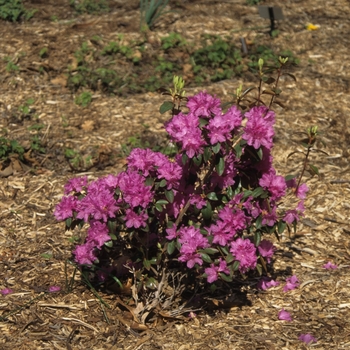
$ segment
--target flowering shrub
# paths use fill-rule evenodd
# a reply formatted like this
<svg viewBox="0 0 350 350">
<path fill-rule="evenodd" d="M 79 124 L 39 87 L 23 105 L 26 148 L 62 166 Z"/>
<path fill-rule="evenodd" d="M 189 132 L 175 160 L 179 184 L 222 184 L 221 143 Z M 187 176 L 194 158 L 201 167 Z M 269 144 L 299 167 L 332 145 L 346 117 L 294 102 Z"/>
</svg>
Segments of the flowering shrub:
<svg viewBox="0 0 350 350">
<path fill-rule="evenodd" d="M 88 223 L 87 234 L 84 243 L 76 246 L 73 252 L 76 263 L 89 268 L 101 282 L 111 277 L 121 285 L 131 276 L 138 291 L 144 288 L 157 289 L 164 273 L 170 269 L 180 270 L 194 277 L 205 280 L 209 283 L 233 281 L 237 274 L 246 274 L 254 269 L 261 275 L 273 258 L 275 248 L 271 242 L 263 237 L 272 234 L 277 236 L 283 232 L 287 224 L 294 224 L 303 214 L 303 202 L 307 187 L 290 178 L 286 179 L 277 173 L 273 166 L 272 150 L 274 133 L 275 113 L 264 105 L 255 105 L 243 112 L 236 104 L 223 111 L 220 99 L 205 92 L 201 92 L 196 95 L 187 98 L 187 113 L 181 111 L 180 103 L 173 110 L 172 117 L 164 126 L 172 142 L 177 144 L 179 152 L 173 159 L 149 149 L 134 149 L 128 157 L 126 170 L 116 175 L 109 175 L 89 183 L 87 177 L 73 178 L 65 185 L 64 196 L 54 211 L 57 220 L 65 220 L 68 229 Z M 280 211 L 279 204 L 289 192 L 298 200 L 297 207 Z"/>
</svg>

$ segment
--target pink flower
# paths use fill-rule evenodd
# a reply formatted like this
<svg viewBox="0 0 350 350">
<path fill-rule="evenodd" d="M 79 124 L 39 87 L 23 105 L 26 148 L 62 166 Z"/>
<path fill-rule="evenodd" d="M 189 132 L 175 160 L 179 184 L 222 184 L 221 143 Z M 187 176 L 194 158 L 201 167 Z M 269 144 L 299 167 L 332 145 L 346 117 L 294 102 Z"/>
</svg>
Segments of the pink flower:
<svg viewBox="0 0 350 350">
<path fill-rule="evenodd" d="M 278 315 L 278 319 L 280 320 L 287 321 L 291 322 L 292 320 L 292 318 L 289 312 L 288 312 L 283 309 L 280 311 L 279 311 Z"/>
<path fill-rule="evenodd" d="M 257 288 L 260 289 L 265 290 L 274 287 L 278 286 L 281 283 L 279 282 L 274 280 L 268 277 L 262 277 L 257 284 Z"/>
<path fill-rule="evenodd" d="M 75 192 L 79 193 L 80 192 L 88 185 L 88 181 L 87 176 L 83 176 L 85 177 L 79 177 L 70 179 L 65 185 L 64 187 L 64 191 L 65 195 L 67 195 L 71 192 Z"/>
<path fill-rule="evenodd" d="M 88 242 L 82 245 L 77 245 L 73 251 L 73 253 L 75 256 L 75 261 L 79 264 L 83 265 L 83 264 L 87 265 L 91 265 L 96 259 L 97 258 L 95 254 L 94 255 L 94 250 L 95 246 L 93 242 Z"/>
<path fill-rule="evenodd" d="M 138 214 L 133 211 L 134 210 L 128 209 L 127 208 L 126 213 L 124 219 L 126 222 L 126 227 L 130 228 L 134 227 L 135 228 L 146 227 L 147 224 L 146 221 L 148 218 L 148 214 L 143 211 L 142 211 Z"/>
<path fill-rule="evenodd" d="M 299 286 L 299 282 L 298 278 L 294 275 L 293 276 L 286 279 L 286 284 L 283 289 L 284 292 L 286 292 L 290 290 L 292 290 L 298 287 Z"/>
<path fill-rule="evenodd" d="M 13 290 L 9 288 L 5 288 L 5 289 L 0 290 L 0 293 L 3 295 L 7 295 L 13 293 Z"/>
<path fill-rule="evenodd" d="M 311 344 L 309 343 L 315 342 L 316 344 L 317 340 L 317 339 L 310 334 L 302 334 L 297 338 L 300 340 L 306 343 L 307 344 Z"/>
<path fill-rule="evenodd" d="M 101 221 L 92 220 L 90 223 L 90 228 L 88 229 L 88 233 L 87 237 L 86 242 L 90 242 L 95 246 L 100 249 L 104 244 L 106 242 L 110 240 L 111 238 L 108 233 L 109 232 L 108 227 L 106 224 L 99 222 Z"/>
<path fill-rule="evenodd" d="M 188 97 L 188 101 L 187 106 L 193 114 L 197 117 L 210 117 L 212 113 L 213 115 L 221 113 L 220 100 L 212 96 L 206 92 L 202 91 L 197 94 L 198 95 Z"/>
<path fill-rule="evenodd" d="M 337 269 L 338 267 L 337 265 L 330 262 L 329 262 L 325 264 L 324 263 L 323 268 L 328 269 Z"/>
<path fill-rule="evenodd" d="M 61 287 L 59 286 L 50 286 L 49 288 L 49 292 L 59 292 L 61 289 Z"/>
<path fill-rule="evenodd" d="M 207 279 L 208 283 L 212 283 L 218 279 L 218 273 L 221 272 L 226 273 L 224 274 L 229 275 L 230 273 L 229 269 L 228 269 L 226 261 L 220 258 L 219 261 L 219 266 L 215 266 L 214 264 L 211 264 L 210 267 L 205 269 L 205 273 L 207 274 Z"/>
<path fill-rule="evenodd" d="M 75 196 L 63 196 L 61 200 L 57 205 L 55 209 L 54 214 L 55 218 L 59 221 L 62 221 L 68 218 L 73 216 L 73 211 L 77 210 L 77 204 L 78 202 Z"/>
<path fill-rule="evenodd" d="M 285 195 L 287 186 L 284 178 L 281 176 L 275 174 L 275 171 L 271 171 L 271 172 L 263 174 L 263 175 L 259 181 L 259 185 L 270 192 L 271 194 L 271 199 L 277 201 L 282 197 Z"/>
<path fill-rule="evenodd" d="M 239 269 L 241 273 L 245 273 L 250 269 L 254 269 L 256 266 L 256 249 L 254 245 L 250 240 L 246 239 L 238 238 L 238 239 L 232 242 L 231 245 L 230 252 L 234 255 L 235 259 L 239 261 L 240 262 Z"/>
<path fill-rule="evenodd" d="M 273 141 L 274 131 L 273 127 L 274 119 L 274 113 L 271 111 L 268 112 L 266 107 L 261 106 L 259 107 L 253 107 L 250 111 L 245 113 L 245 116 L 248 120 L 246 124 L 242 138 L 247 141 L 247 144 L 254 147 L 256 149 L 261 148 L 259 147 L 264 146 L 268 149 L 271 149 L 273 145 Z"/>
<path fill-rule="evenodd" d="M 296 196 L 300 199 L 304 199 L 306 198 L 306 194 L 309 190 L 308 186 L 306 184 L 302 184 L 297 188 L 296 192 Z"/>
<path fill-rule="evenodd" d="M 267 262 L 270 263 L 275 250 L 277 250 L 276 249 L 272 243 L 270 241 L 266 240 L 262 240 L 260 243 L 260 245 L 258 247 L 259 252 L 261 256 L 266 258 Z"/>
</svg>

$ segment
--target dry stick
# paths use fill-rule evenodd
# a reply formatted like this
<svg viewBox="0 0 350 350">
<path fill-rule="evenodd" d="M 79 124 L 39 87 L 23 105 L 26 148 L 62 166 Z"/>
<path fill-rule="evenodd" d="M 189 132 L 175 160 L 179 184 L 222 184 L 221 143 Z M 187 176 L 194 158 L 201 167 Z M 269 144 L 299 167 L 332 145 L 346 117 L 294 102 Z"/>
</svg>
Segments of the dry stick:
<svg viewBox="0 0 350 350">
<path fill-rule="evenodd" d="M 296 191 L 297 191 L 300 185 L 301 181 L 302 178 L 306 169 L 307 162 L 309 154 L 311 150 L 311 148 L 307 148 L 307 152 L 305 157 L 302 171 L 297 184 L 295 192 Z"/>
</svg>

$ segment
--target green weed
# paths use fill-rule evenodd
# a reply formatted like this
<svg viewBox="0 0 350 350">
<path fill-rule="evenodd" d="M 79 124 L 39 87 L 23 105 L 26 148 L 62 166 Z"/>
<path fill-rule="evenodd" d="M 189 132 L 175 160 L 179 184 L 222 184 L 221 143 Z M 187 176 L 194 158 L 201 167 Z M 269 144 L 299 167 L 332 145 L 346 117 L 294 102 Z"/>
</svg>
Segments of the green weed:
<svg viewBox="0 0 350 350">
<path fill-rule="evenodd" d="M 33 17 L 33 16 L 37 10 L 27 10 L 23 5 L 21 0 L 0 0 L 0 19 L 6 20 L 7 21 L 16 22 L 23 18 L 26 20 L 28 20 Z"/>
<path fill-rule="evenodd" d="M 161 42 L 162 42 L 161 48 L 164 50 L 167 50 L 177 48 L 185 47 L 187 43 L 185 39 L 178 33 L 174 32 L 170 32 L 168 36 L 161 38 Z"/>
<path fill-rule="evenodd" d="M 83 92 L 75 98 L 75 102 L 76 104 L 85 108 L 86 107 L 92 102 L 92 96 L 91 92 L 85 91 Z"/>
<path fill-rule="evenodd" d="M 32 98 L 29 98 L 24 104 L 18 107 L 18 111 L 20 112 L 21 116 L 22 119 L 29 116 L 32 112 L 32 109 L 29 107 L 36 101 Z"/>
<path fill-rule="evenodd" d="M 38 135 L 34 135 L 31 139 L 31 142 L 30 146 L 31 150 L 40 153 L 46 153 L 46 150 L 42 143 L 42 142 Z"/>
<path fill-rule="evenodd" d="M 46 58 L 48 55 L 48 49 L 47 47 L 43 47 L 40 51 L 39 54 L 40 58 Z"/>
<path fill-rule="evenodd" d="M 73 171 L 81 170 L 85 170 L 93 165 L 92 156 L 90 155 L 84 155 L 80 154 L 80 152 L 70 148 L 66 148 L 64 152 L 65 157 L 68 161 Z"/>
<path fill-rule="evenodd" d="M 140 11 L 141 19 L 140 21 L 141 25 L 141 29 L 142 31 L 153 28 L 156 21 L 160 16 L 168 12 L 169 11 L 165 11 L 165 8 L 168 4 L 169 0 L 140 0 Z"/>
<path fill-rule="evenodd" d="M 17 142 L 19 141 L 9 139 L 2 137 L 0 137 L 0 159 L 5 160 L 7 160 L 10 155 L 13 154 L 17 154 L 21 160 L 23 157 L 25 151 L 23 147 Z"/>
<path fill-rule="evenodd" d="M 11 58 L 10 57 L 6 57 L 5 56 L 4 61 L 7 62 L 6 67 L 7 68 L 5 68 L 8 73 L 11 73 L 19 71 L 19 66 L 15 64 Z"/>
<path fill-rule="evenodd" d="M 80 1 L 74 0 L 70 0 L 69 3 L 72 8 L 74 8 L 75 11 L 79 13 L 100 14 L 104 12 L 108 12 L 109 8 L 108 3 L 104 0 L 84 0 Z"/>
</svg>

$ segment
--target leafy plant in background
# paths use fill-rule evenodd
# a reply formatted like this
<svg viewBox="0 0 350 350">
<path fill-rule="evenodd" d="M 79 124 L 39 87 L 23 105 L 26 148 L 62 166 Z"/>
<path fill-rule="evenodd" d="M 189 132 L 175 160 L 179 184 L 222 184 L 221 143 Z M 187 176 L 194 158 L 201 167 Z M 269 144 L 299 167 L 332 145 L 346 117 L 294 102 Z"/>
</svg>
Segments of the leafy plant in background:
<svg viewBox="0 0 350 350">
<path fill-rule="evenodd" d="M 40 58 L 46 58 L 48 55 L 48 49 L 47 47 L 43 47 L 40 51 L 39 54 Z"/>
<path fill-rule="evenodd" d="M 92 101 L 92 93 L 88 91 L 84 91 L 75 98 L 75 102 L 76 104 L 85 108 L 85 107 L 89 106 Z"/>
<path fill-rule="evenodd" d="M 257 5 L 265 0 L 246 0 L 246 2 L 249 6 L 253 6 Z"/>
<path fill-rule="evenodd" d="M 23 157 L 25 151 L 23 147 L 19 144 L 17 140 L 14 140 L 8 139 L 4 137 L 0 137 L 0 159 L 3 160 L 8 160 L 9 156 L 12 154 L 17 154 L 21 160 Z"/>
<path fill-rule="evenodd" d="M 232 38 L 215 35 L 203 35 L 200 41 L 196 46 L 186 40 L 178 33 L 173 32 L 161 38 L 161 53 L 149 50 L 144 42 L 126 42 L 122 35 L 115 40 L 103 45 L 100 38 L 92 39 L 88 42 L 83 42 L 78 50 L 74 54 L 77 64 L 69 68 L 68 81 L 69 88 L 76 92 L 82 87 L 120 95 L 149 91 L 153 92 L 172 83 L 173 76 L 183 74 L 184 65 L 188 67 L 187 86 L 200 85 L 206 82 L 218 81 L 240 75 L 249 69 L 253 71 L 257 71 L 259 57 L 263 58 L 266 64 L 278 65 L 278 55 L 271 48 L 261 45 L 252 45 L 246 58 L 241 56 L 240 49 Z M 289 58 L 288 64 L 293 65 L 299 63 L 291 51 L 281 51 L 280 55 Z M 126 69 L 120 70 L 120 60 L 125 64 Z M 94 45 L 94 41 L 99 43 Z"/>
<path fill-rule="evenodd" d="M 143 31 L 148 29 L 152 29 L 157 19 L 162 15 L 163 15 L 169 11 L 165 11 L 165 8 L 168 4 L 169 0 L 140 0 L 140 9 L 141 21 L 140 19 L 141 26 L 141 30 Z"/>
<path fill-rule="evenodd" d="M 92 167 L 93 165 L 93 160 L 92 162 L 93 156 L 91 155 L 83 155 L 78 151 L 70 148 L 66 148 L 64 152 L 65 158 L 67 159 L 68 163 L 73 171 L 85 171 Z"/>
<path fill-rule="evenodd" d="M 107 2 L 104 0 L 70 0 L 69 4 L 70 4 L 71 8 L 72 6 L 76 12 L 81 13 L 98 14 L 109 11 L 109 7 Z"/>
<path fill-rule="evenodd" d="M 168 34 L 170 35 L 161 38 L 161 48 L 166 51 L 166 50 L 179 48 L 184 47 L 185 47 L 187 43 L 185 39 L 183 38 L 181 34 L 174 32 L 172 32 Z"/>
<path fill-rule="evenodd" d="M 21 0 L 0 0 L 0 19 L 6 20 L 7 21 L 16 22 L 23 18 L 26 20 L 28 20 L 33 17 L 34 13 L 35 15 L 36 10 L 27 10 L 23 5 Z"/>
<path fill-rule="evenodd" d="M 206 35 L 202 38 L 205 40 L 206 44 L 203 43 L 201 48 L 195 51 L 191 56 L 191 61 L 193 65 L 193 70 L 195 74 L 195 78 L 198 83 L 207 82 L 213 82 L 231 78 L 233 76 L 239 74 L 242 70 L 242 58 L 239 50 L 231 40 L 225 40 L 218 36 Z"/>
<path fill-rule="evenodd" d="M 30 98 L 26 100 L 24 104 L 18 107 L 18 110 L 20 114 L 22 119 L 27 117 L 32 113 L 32 109 L 29 107 L 34 104 L 35 100 L 32 98 Z"/>
<path fill-rule="evenodd" d="M 272 163 L 272 155 L 275 115 L 271 108 L 280 92 L 278 85 L 286 59 L 280 58 L 276 78 L 266 77 L 272 70 L 263 68 L 264 60 L 259 60 L 259 77 L 260 83 L 247 111 L 243 115 L 239 107 L 246 102 L 253 89 L 242 92 L 241 87 L 237 91 L 237 103 L 223 110 L 218 99 L 204 92 L 188 98 L 186 105 L 189 111 L 186 115 L 177 99 L 184 98 L 182 79 L 174 79 L 174 89 L 168 90 L 175 108 L 168 109 L 176 112 L 164 126 L 169 136 L 178 147 L 178 154 L 172 159 L 161 153 L 146 149 L 135 148 L 128 157 L 126 170 L 116 175 L 109 175 L 89 183 L 87 177 L 72 178 L 65 186 L 64 196 L 55 209 L 56 219 L 66 223 L 67 228 L 89 224 L 84 243 L 76 246 L 73 252 L 75 261 L 84 273 L 88 273 L 96 284 L 115 281 L 123 291 L 131 276 L 131 294 L 136 304 L 134 315 L 140 323 L 144 323 L 151 312 L 159 307 L 163 310 L 170 307 L 175 295 L 185 288 L 194 292 L 201 288 L 219 289 L 226 292 L 227 284 L 251 273 L 261 275 L 272 260 L 275 248 L 266 237 L 273 234 L 278 238 L 288 224 L 295 224 L 304 213 L 303 201 L 308 189 L 306 185 L 297 186 L 294 178 L 284 178 L 276 173 Z M 281 210 L 280 203 L 288 194 L 297 200 L 297 206 Z M 174 285 L 174 290 L 169 297 L 165 291 L 166 285 Z M 264 88 L 264 80 L 273 86 Z M 266 104 L 263 99 L 270 96 L 270 102 Z M 177 288 L 181 283 L 187 286 Z"/>
<path fill-rule="evenodd" d="M 19 67 L 18 65 L 14 63 L 13 59 L 10 58 L 10 57 L 6 57 L 5 56 L 4 61 L 7 62 L 6 67 L 6 71 L 9 73 L 11 73 L 19 71 Z"/>
</svg>

